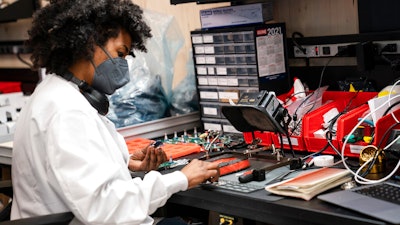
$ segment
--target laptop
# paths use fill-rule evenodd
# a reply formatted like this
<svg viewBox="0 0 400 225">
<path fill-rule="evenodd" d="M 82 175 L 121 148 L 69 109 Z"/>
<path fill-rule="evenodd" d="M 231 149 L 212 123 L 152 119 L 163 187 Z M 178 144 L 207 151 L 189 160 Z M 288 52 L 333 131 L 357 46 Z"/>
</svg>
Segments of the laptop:
<svg viewBox="0 0 400 225">
<path fill-rule="evenodd" d="M 316 197 L 323 201 L 327 202 L 352 210 L 356 211 L 361 213 L 381 220 L 387 222 L 395 224 L 400 224 L 400 185 L 390 182 L 383 182 L 376 184 L 362 186 L 348 190 L 343 190 L 320 195 Z"/>
</svg>

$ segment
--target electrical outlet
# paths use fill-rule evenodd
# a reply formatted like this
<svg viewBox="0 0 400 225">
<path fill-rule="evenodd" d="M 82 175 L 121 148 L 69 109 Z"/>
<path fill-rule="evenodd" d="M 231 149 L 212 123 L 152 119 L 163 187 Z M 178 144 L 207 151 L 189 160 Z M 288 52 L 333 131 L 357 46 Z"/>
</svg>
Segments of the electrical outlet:
<svg viewBox="0 0 400 225">
<path fill-rule="evenodd" d="M 9 52 L 9 50 L 8 46 L 0 46 L 0 54 L 11 54 L 11 52 Z"/>
<path fill-rule="evenodd" d="M 314 45 L 302 45 L 301 47 L 306 50 L 305 51 L 305 55 L 297 46 L 294 46 L 294 56 L 297 58 L 308 58 L 325 57 L 329 57 L 338 56 L 338 52 L 339 53 L 343 51 L 341 50 L 348 49 L 346 48 L 354 43 L 342 43 L 340 44 L 334 44 Z"/>
<path fill-rule="evenodd" d="M 296 46 L 294 48 L 294 53 L 295 57 L 317 57 L 318 55 L 318 46 L 316 45 L 312 45 L 310 46 L 301 46 L 304 51 L 305 49 L 305 53 Z"/>
<path fill-rule="evenodd" d="M 376 49 L 378 53 L 391 54 L 400 54 L 400 40 L 392 40 L 390 41 L 377 41 L 373 42 L 376 47 Z"/>
<path fill-rule="evenodd" d="M 0 45 L 0 54 L 15 54 L 19 53 L 23 54 L 27 53 L 31 53 L 31 50 L 23 45 Z"/>
</svg>

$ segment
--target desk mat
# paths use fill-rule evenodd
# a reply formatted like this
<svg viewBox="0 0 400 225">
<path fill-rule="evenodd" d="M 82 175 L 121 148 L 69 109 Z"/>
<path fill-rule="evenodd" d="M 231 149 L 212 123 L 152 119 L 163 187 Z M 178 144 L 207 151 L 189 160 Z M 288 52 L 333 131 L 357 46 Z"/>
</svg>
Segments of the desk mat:
<svg viewBox="0 0 400 225">
<path fill-rule="evenodd" d="M 290 169 L 289 166 L 284 166 L 270 171 L 266 171 L 266 179 L 263 181 L 253 181 L 246 183 L 240 183 L 237 178 L 247 169 L 237 173 L 227 175 L 220 177 L 219 181 L 214 183 L 210 183 L 202 184 L 201 187 L 208 190 L 224 192 L 225 193 L 231 193 L 235 195 L 245 196 L 246 198 L 250 198 L 259 200 L 261 199 L 267 201 L 276 201 L 285 198 L 284 196 L 276 195 L 269 192 L 265 190 L 266 186 L 273 183 L 292 178 L 304 172 L 309 172 L 309 170 L 305 170 L 293 171 L 289 173 Z M 281 175 L 285 175 L 282 180 L 278 178 L 283 176 Z"/>
<path fill-rule="evenodd" d="M 177 159 L 191 154 L 198 153 L 201 151 L 201 146 L 197 144 L 193 143 L 178 143 L 174 144 L 164 143 L 162 147 L 166 154 L 168 158 Z M 154 141 L 149 139 L 143 138 L 134 138 L 136 139 L 128 140 L 126 142 L 127 146 L 130 154 L 132 154 L 136 151 L 138 151 L 145 148 L 153 142 Z"/>
</svg>

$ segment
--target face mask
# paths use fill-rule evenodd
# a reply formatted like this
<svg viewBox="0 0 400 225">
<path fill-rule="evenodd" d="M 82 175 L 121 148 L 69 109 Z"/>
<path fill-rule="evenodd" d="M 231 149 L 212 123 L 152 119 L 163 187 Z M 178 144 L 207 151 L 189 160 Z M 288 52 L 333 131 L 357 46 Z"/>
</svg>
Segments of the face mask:
<svg viewBox="0 0 400 225">
<path fill-rule="evenodd" d="M 118 88 L 120 88 L 129 82 L 130 79 L 129 74 L 128 64 L 126 59 L 120 57 L 112 58 L 110 54 L 102 47 L 101 47 L 106 54 L 108 55 L 109 59 L 108 59 L 95 68 L 95 72 L 92 84 L 92 87 L 99 91 L 109 95 L 113 94 Z"/>
</svg>

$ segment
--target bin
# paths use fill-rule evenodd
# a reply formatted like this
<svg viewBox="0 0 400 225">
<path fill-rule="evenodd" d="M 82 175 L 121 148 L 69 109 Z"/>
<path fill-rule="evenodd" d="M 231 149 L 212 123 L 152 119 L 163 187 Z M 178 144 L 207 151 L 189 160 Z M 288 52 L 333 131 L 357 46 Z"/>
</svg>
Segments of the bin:
<svg viewBox="0 0 400 225">
<path fill-rule="evenodd" d="M 331 142 L 334 147 L 341 152 L 344 137 L 349 134 L 349 133 L 358 122 L 358 118 L 361 118 L 368 108 L 367 101 L 376 96 L 377 92 L 336 92 L 328 91 L 324 97 L 334 100 L 332 102 L 306 115 L 303 119 L 303 132 L 307 150 L 310 152 L 317 152 L 324 148 L 328 144 L 328 140 L 326 138 L 316 137 L 313 133 L 322 128 L 321 124 L 323 123 L 323 115 L 333 108 L 337 108 L 340 113 L 346 110 L 347 113 L 340 116 L 337 120 L 337 126 L 336 137 Z M 359 151 L 367 144 L 361 141 L 354 144 L 347 144 L 345 151 L 345 156 L 352 157 L 359 157 Z M 333 148 L 330 146 L 321 153 L 323 154 L 336 154 Z"/>
</svg>

